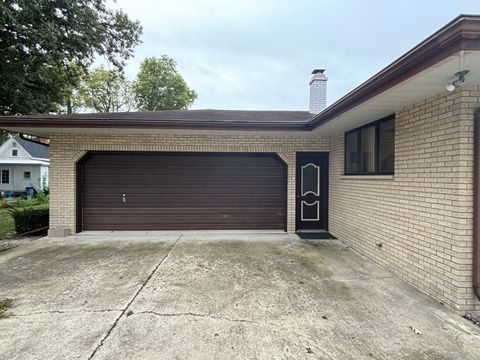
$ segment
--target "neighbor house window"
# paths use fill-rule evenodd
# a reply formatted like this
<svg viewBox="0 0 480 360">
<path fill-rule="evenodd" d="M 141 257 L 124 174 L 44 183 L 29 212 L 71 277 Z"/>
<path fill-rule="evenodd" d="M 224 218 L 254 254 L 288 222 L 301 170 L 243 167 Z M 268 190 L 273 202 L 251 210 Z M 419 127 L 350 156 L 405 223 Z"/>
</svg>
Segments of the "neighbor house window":
<svg viewBox="0 0 480 360">
<path fill-rule="evenodd" d="M 9 184 L 9 170 L 1 170 L 1 183 L 4 184 Z"/>
<path fill-rule="evenodd" d="M 345 134 L 345 175 L 385 175 L 394 173 L 394 152 L 395 120 L 393 115 L 392 115 L 361 127 L 350 131 Z"/>
<path fill-rule="evenodd" d="M 27 171 L 23 173 L 24 180 L 25 179 L 31 179 L 31 172 L 29 171 Z"/>
<path fill-rule="evenodd" d="M 17 156 L 18 154 L 18 150 L 14 149 L 16 150 L 12 150 L 12 156 Z"/>
</svg>

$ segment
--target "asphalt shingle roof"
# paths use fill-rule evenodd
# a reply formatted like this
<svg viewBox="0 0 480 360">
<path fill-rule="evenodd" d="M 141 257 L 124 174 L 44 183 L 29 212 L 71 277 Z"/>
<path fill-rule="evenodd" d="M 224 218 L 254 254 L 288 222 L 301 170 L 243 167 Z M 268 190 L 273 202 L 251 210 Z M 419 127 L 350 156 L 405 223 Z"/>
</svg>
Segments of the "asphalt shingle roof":
<svg viewBox="0 0 480 360">
<path fill-rule="evenodd" d="M 37 142 L 32 141 L 20 138 L 15 139 L 32 157 L 36 158 L 49 159 L 49 146 L 45 144 L 41 144 Z"/>
</svg>

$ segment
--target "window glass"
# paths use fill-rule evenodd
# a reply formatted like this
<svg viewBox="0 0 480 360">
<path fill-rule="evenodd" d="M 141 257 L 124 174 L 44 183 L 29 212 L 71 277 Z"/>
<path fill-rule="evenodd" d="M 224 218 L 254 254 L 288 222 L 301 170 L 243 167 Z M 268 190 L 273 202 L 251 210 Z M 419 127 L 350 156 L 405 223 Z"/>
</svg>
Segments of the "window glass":
<svg viewBox="0 0 480 360">
<path fill-rule="evenodd" d="M 9 184 L 9 170 L 1 170 L 1 183 L 4 184 Z"/>
<path fill-rule="evenodd" d="M 345 174 L 353 174 L 358 173 L 359 169 L 358 162 L 358 136 L 357 132 L 353 132 L 346 135 L 346 139 L 345 148 L 346 155 L 345 162 L 346 160 L 346 165 Z"/>
<path fill-rule="evenodd" d="M 24 172 L 24 179 L 31 179 L 31 172 L 27 171 L 29 172 Z"/>
<path fill-rule="evenodd" d="M 371 126 L 362 129 L 361 134 L 361 173 L 375 173 L 375 126 Z"/>
<path fill-rule="evenodd" d="M 379 172 L 384 173 L 394 173 L 394 150 L 395 128 L 395 123 L 393 119 L 392 120 L 386 121 L 379 124 Z"/>
<path fill-rule="evenodd" d="M 394 174 L 394 162 L 395 120 L 392 116 L 371 123 L 365 126 L 353 130 L 345 134 L 345 166 L 344 173 L 347 175 L 369 175 Z"/>
<path fill-rule="evenodd" d="M 12 150 L 12 156 L 17 156 L 18 154 L 18 150 Z"/>
<path fill-rule="evenodd" d="M 302 167 L 302 176 L 301 180 L 302 190 L 302 196 L 312 192 L 315 195 L 319 196 L 319 174 L 320 168 L 314 164 L 310 163 Z"/>
</svg>

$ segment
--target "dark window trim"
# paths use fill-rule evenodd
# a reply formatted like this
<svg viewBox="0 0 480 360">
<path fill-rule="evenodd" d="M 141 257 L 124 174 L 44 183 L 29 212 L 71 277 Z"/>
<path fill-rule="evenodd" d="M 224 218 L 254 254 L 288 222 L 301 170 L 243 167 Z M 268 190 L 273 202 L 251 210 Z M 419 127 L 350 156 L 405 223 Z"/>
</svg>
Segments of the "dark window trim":
<svg viewBox="0 0 480 360">
<path fill-rule="evenodd" d="M 10 170 L 8 169 L 1 169 L 0 172 L 0 180 L 1 184 L 10 184 Z M 4 182 L 4 177 L 4 173 L 8 174 L 5 177 L 6 178 L 8 179 L 8 182 Z"/>
<path fill-rule="evenodd" d="M 379 152 L 380 154 L 380 124 L 395 119 L 395 114 L 392 114 L 354 129 L 350 130 L 344 134 L 344 175 L 347 176 L 351 175 L 354 176 L 360 176 L 383 175 L 394 175 L 394 171 L 388 172 L 383 172 L 379 171 L 380 166 Z M 361 142 L 361 133 L 362 129 L 367 128 L 375 125 L 375 172 L 362 173 L 360 170 L 362 165 L 360 162 L 361 160 L 360 156 L 362 143 Z M 353 133 L 357 133 L 357 150 L 356 154 L 358 167 L 357 172 L 351 173 L 347 171 L 347 153 L 346 148 L 347 140 L 347 136 Z"/>
</svg>

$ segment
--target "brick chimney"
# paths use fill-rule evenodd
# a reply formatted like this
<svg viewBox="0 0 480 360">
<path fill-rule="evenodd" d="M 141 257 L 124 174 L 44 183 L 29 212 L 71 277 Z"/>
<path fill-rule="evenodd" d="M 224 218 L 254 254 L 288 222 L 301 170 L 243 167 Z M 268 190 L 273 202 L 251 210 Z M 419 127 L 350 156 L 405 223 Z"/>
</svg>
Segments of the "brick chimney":
<svg viewBox="0 0 480 360">
<path fill-rule="evenodd" d="M 325 69 L 314 69 L 312 72 L 312 77 L 309 83 L 310 87 L 310 96 L 309 111 L 315 114 L 320 113 L 326 106 L 326 86 L 328 78 L 324 75 Z"/>
</svg>

